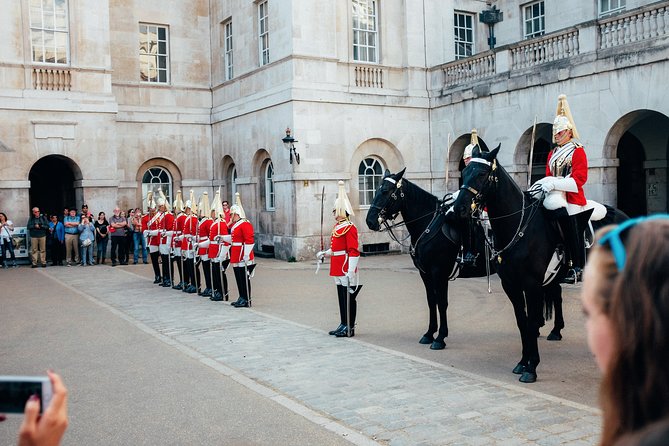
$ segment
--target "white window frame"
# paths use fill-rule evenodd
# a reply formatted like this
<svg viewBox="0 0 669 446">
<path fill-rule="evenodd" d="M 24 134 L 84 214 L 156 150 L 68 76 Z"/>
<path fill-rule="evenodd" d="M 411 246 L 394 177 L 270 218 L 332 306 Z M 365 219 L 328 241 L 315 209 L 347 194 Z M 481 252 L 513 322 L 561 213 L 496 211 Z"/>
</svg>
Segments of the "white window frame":
<svg viewBox="0 0 669 446">
<path fill-rule="evenodd" d="M 352 0 L 352 24 L 353 60 L 358 62 L 375 63 L 379 63 L 378 6 L 377 0 Z"/>
<path fill-rule="evenodd" d="M 599 16 L 601 18 L 606 17 L 624 12 L 626 9 L 626 0 L 598 0 Z"/>
<path fill-rule="evenodd" d="M 474 22 L 474 14 L 462 12 L 454 12 L 454 23 L 455 59 L 458 60 L 473 56 L 475 47 Z M 464 26 L 459 22 L 465 21 Z M 468 33 L 471 39 L 467 40 Z"/>
<path fill-rule="evenodd" d="M 225 80 L 227 81 L 232 79 L 234 75 L 233 64 L 233 45 L 232 24 L 232 20 L 230 19 L 223 23 L 224 37 L 224 66 Z"/>
<path fill-rule="evenodd" d="M 544 0 L 539 1 L 533 2 L 522 6 L 523 14 L 522 13 L 523 21 L 523 31 L 525 40 L 540 36 L 545 35 L 545 4 Z M 532 28 L 528 33 L 528 25 Z"/>
<path fill-rule="evenodd" d="M 57 0 L 48 2 L 44 0 L 30 0 L 29 6 L 30 24 L 31 58 L 34 63 L 39 63 L 65 66 L 70 64 L 68 0 Z M 47 58 L 47 53 L 52 55 L 53 59 Z M 40 52 L 39 58 L 36 56 Z"/>
<path fill-rule="evenodd" d="M 265 183 L 265 205 L 267 211 L 274 211 L 275 209 L 274 167 L 272 161 L 268 160 L 266 164 L 264 177 Z"/>
<path fill-rule="evenodd" d="M 143 209 L 147 209 L 146 197 L 149 190 L 154 191 L 154 200 L 156 200 L 158 196 L 156 194 L 158 190 L 162 190 L 167 199 L 168 203 L 172 203 L 172 199 L 173 179 L 169 171 L 165 168 L 158 166 L 152 166 L 146 170 L 142 177 L 142 187 Z"/>
<path fill-rule="evenodd" d="M 358 187 L 360 208 L 369 208 L 373 201 L 376 191 L 381 184 L 385 167 L 382 161 L 375 157 L 370 156 L 361 161 L 358 168 Z"/>
<path fill-rule="evenodd" d="M 258 3 L 258 34 L 259 56 L 260 67 L 270 63 L 269 46 L 269 29 L 268 12 L 269 0 L 263 0 Z"/>
<path fill-rule="evenodd" d="M 139 73 L 141 82 L 149 84 L 170 84 L 170 78 L 169 36 L 169 26 L 139 22 L 139 29 L 140 38 L 139 43 L 139 60 L 140 68 Z M 146 48 L 143 44 L 143 30 L 145 30 L 146 40 Z M 143 69 L 147 75 L 146 80 L 142 78 Z M 164 38 L 160 37 L 161 29 L 164 33 Z M 155 71 L 155 77 L 150 76 L 152 71 Z M 161 79 L 161 73 L 164 74 L 164 79 Z M 155 40 L 150 36 L 155 36 Z"/>
</svg>

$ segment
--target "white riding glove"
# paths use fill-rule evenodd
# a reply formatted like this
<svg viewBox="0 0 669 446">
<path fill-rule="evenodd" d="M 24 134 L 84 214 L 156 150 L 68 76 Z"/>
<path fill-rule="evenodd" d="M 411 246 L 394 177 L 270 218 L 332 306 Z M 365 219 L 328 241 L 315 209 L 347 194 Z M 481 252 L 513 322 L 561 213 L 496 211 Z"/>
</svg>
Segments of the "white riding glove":
<svg viewBox="0 0 669 446">
<path fill-rule="evenodd" d="M 321 251 L 317 252 L 316 256 L 318 260 L 323 260 L 325 256 L 330 256 L 332 255 L 332 251 L 331 249 L 327 249 L 329 250 Z"/>
<path fill-rule="evenodd" d="M 349 257 L 348 262 L 348 270 L 346 276 L 351 280 L 355 277 L 356 273 L 357 266 L 359 261 L 359 257 L 355 256 L 357 257 Z"/>
<path fill-rule="evenodd" d="M 245 244 L 243 248 L 244 248 L 243 255 L 243 261 L 245 262 L 249 262 L 250 260 L 250 256 L 254 246 L 253 244 Z"/>
</svg>

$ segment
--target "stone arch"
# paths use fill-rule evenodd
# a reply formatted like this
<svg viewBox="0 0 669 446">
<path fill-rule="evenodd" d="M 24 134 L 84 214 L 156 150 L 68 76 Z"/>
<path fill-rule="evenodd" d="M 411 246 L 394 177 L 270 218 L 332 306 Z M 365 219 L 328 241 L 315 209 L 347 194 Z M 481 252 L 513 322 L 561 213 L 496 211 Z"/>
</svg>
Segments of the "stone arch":
<svg viewBox="0 0 669 446">
<path fill-rule="evenodd" d="M 177 190 L 182 189 L 182 176 L 179 167 L 172 161 L 166 158 L 157 158 L 151 158 L 140 165 L 137 171 L 136 176 L 137 189 L 136 196 L 137 203 L 143 203 L 142 208 L 146 210 L 146 197 L 142 190 L 142 180 L 144 175 L 150 168 L 157 167 L 161 168 L 167 171 L 171 178 L 173 195 L 175 194 Z M 172 202 L 175 196 L 173 196 L 167 198 Z"/>
<path fill-rule="evenodd" d="M 44 215 L 56 214 L 60 217 L 64 208 L 74 206 L 78 210 L 83 203 L 83 189 L 82 184 L 83 174 L 78 164 L 70 158 L 62 155 L 48 155 L 41 158 L 34 163 L 28 173 L 28 180 L 30 181 L 29 202 L 30 207 L 38 206 Z"/>
<path fill-rule="evenodd" d="M 349 171 L 351 175 L 350 193 L 348 194 L 350 202 L 354 209 L 360 207 L 360 202 L 358 178 L 358 169 L 363 160 L 370 157 L 378 159 L 381 163 L 383 168 L 395 173 L 406 167 L 405 161 L 402 155 L 395 145 L 385 139 L 379 138 L 372 138 L 365 141 L 358 146 L 352 155 L 349 166 Z"/>
<path fill-rule="evenodd" d="M 636 216 L 659 212 L 667 212 L 669 205 L 669 181 L 667 181 L 669 152 L 669 117 L 661 112 L 645 109 L 628 112 L 614 123 L 606 136 L 603 153 L 607 162 L 602 168 L 601 181 L 610 201 L 615 196 L 616 205 L 631 216 Z"/>
</svg>

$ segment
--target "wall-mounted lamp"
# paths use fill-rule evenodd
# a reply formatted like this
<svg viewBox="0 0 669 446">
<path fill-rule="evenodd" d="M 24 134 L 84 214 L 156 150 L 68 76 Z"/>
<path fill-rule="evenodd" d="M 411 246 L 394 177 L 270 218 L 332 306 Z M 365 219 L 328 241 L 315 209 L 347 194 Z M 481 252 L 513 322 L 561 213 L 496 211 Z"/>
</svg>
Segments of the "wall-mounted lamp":
<svg viewBox="0 0 669 446">
<path fill-rule="evenodd" d="M 300 156 L 295 147 L 294 143 L 299 142 L 291 136 L 291 128 L 286 128 L 286 135 L 283 139 L 282 137 L 282 141 L 285 147 L 289 150 L 289 156 L 290 164 L 294 163 L 293 162 L 293 156 L 298 165 L 300 162 Z"/>
<path fill-rule="evenodd" d="M 494 35 L 494 25 L 499 22 L 503 21 L 503 12 L 498 9 L 495 5 L 489 5 L 490 9 L 482 11 L 479 15 L 479 20 L 483 23 L 488 25 L 489 29 L 489 34 L 488 43 L 490 49 L 494 49 L 496 43 L 496 39 Z"/>
</svg>

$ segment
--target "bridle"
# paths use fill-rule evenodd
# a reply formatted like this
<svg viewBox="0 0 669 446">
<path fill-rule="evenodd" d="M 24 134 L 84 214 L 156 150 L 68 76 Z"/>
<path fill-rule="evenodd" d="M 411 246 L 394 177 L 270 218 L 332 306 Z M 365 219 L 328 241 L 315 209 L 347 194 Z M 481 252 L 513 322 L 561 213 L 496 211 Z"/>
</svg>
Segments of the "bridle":
<svg viewBox="0 0 669 446">
<path fill-rule="evenodd" d="M 501 263 L 501 254 L 512 247 L 525 235 L 525 231 L 540 205 L 543 200 L 533 200 L 529 205 L 525 206 L 525 193 L 522 193 L 522 200 L 521 209 L 508 214 L 492 218 L 488 216 L 487 220 L 499 220 L 511 217 L 520 213 L 519 223 L 513 236 L 507 245 L 500 250 L 496 250 L 492 240 L 489 240 L 486 233 L 486 243 L 489 247 L 493 256 L 497 257 L 498 263 Z M 496 158 L 491 162 L 482 158 L 471 158 L 470 163 L 473 162 L 484 164 L 490 167 L 490 171 L 486 180 L 480 191 L 468 185 L 465 184 L 459 189 L 468 191 L 474 195 L 472 199 L 471 208 L 472 219 L 484 220 L 484 218 L 474 216 L 475 213 L 481 215 L 484 208 L 483 203 L 485 193 L 492 187 L 496 188 L 499 183 L 498 171 Z M 525 218 L 526 210 L 530 210 L 528 218 Z"/>
</svg>

